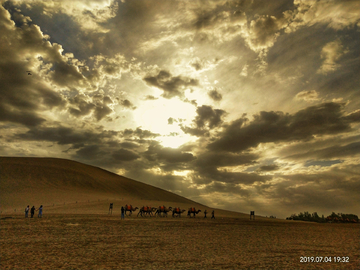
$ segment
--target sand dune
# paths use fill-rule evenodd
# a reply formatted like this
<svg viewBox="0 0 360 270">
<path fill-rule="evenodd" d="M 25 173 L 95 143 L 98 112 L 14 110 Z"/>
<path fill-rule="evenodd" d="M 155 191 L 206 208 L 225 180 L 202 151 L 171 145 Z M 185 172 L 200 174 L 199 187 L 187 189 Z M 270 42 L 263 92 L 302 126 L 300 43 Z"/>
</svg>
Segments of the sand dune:
<svg viewBox="0 0 360 270">
<path fill-rule="evenodd" d="M 21 214 L 26 205 L 33 205 L 37 207 L 41 204 L 45 206 L 44 212 L 48 213 L 87 214 L 92 213 L 96 214 L 107 213 L 110 202 L 114 203 L 114 213 L 120 213 L 121 205 L 130 204 L 139 207 L 146 205 L 157 207 L 163 205 L 182 208 L 195 207 L 199 209 L 210 211 L 211 208 L 170 192 L 109 172 L 100 168 L 69 160 L 53 158 L 0 157 L 0 169 L 1 173 L 0 190 L 0 209 L 2 213 L 15 213 L 15 209 Z M 222 210 L 216 210 L 217 216 L 224 216 L 248 218 L 249 215 Z"/>
</svg>

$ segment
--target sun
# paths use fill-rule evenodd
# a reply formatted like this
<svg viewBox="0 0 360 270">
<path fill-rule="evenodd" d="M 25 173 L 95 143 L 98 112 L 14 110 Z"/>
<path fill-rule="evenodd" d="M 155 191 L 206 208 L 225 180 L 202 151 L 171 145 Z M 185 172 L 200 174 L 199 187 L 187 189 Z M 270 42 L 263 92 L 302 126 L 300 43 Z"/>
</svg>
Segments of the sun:
<svg viewBox="0 0 360 270">
<path fill-rule="evenodd" d="M 163 146 L 168 147 L 176 148 L 183 144 L 192 140 L 190 135 L 184 134 L 179 125 L 190 125 L 192 120 L 196 115 L 196 107 L 195 107 L 189 103 L 184 102 L 177 98 L 169 99 L 160 98 L 153 101 L 144 101 L 142 105 L 134 113 L 134 120 L 139 126 L 152 132 L 160 134 L 161 136 L 157 138 Z"/>
</svg>

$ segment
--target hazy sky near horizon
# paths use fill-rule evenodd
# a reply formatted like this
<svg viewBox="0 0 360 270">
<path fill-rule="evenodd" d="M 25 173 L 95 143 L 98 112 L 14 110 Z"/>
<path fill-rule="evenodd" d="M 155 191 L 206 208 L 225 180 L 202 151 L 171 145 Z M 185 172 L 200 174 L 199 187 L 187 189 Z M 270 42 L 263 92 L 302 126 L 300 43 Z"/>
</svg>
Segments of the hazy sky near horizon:
<svg viewBox="0 0 360 270">
<path fill-rule="evenodd" d="M 0 2 L 0 156 L 54 157 L 71 159 L 101 167 L 120 174 L 176 193 L 210 206 L 248 213 L 252 209 L 258 214 L 284 218 L 300 211 L 316 212 L 326 215 L 335 212 L 360 214 L 360 109 L 360 1 L 162 1 L 66 0 L 60 1 L 13 0 Z"/>
</svg>

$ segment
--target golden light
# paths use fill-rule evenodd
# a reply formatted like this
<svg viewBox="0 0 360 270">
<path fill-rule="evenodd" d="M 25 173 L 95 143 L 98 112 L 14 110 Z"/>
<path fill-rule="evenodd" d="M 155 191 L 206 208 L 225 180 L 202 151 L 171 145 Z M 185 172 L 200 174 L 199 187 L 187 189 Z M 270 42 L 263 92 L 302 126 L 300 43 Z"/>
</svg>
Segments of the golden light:
<svg viewBox="0 0 360 270">
<path fill-rule="evenodd" d="M 182 134 L 184 135 L 172 136 L 163 136 L 157 139 L 161 142 L 161 145 L 165 147 L 177 148 L 183 144 L 194 140 L 192 138 L 191 136 L 187 134 Z"/>
<path fill-rule="evenodd" d="M 185 143 L 191 141 L 191 136 L 184 134 L 179 125 L 181 124 L 186 125 L 190 125 L 192 120 L 196 115 L 196 108 L 189 103 L 186 103 L 176 98 L 170 99 L 165 99 L 161 98 L 153 101 L 145 101 L 138 109 L 134 111 L 134 121 L 143 129 L 150 130 L 151 132 L 160 134 L 162 136 L 155 139 L 160 141 L 163 146 L 168 147 L 176 148 Z M 168 122 L 171 117 L 173 119 L 172 124 Z"/>
</svg>

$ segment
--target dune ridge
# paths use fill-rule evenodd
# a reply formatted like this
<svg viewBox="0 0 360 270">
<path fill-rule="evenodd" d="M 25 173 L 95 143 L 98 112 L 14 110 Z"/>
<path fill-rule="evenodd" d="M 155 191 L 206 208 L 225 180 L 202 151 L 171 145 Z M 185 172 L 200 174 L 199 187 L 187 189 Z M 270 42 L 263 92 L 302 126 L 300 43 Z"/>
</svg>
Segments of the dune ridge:
<svg viewBox="0 0 360 270">
<path fill-rule="evenodd" d="M 195 202 L 178 195 L 156 187 L 112 173 L 100 168 L 65 159 L 51 158 L 6 157 L 0 157 L 0 169 L 1 173 L 0 190 L 0 205 L 4 210 L 24 205 L 29 201 L 34 201 L 34 203 L 49 204 L 53 204 L 68 203 L 78 201 L 92 201 L 108 199 L 136 201 L 140 200 L 147 201 L 161 201 L 190 204 Z"/>
<path fill-rule="evenodd" d="M 114 203 L 113 214 L 120 214 L 121 205 L 130 204 L 137 208 L 145 205 L 156 207 L 163 205 L 185 209 L 195 207 L 202 210 L 212 211 L 214 208 L 209 207 L 168 191 L 107 171 L 101 168 L 66 159 L 54 158 L 26 157 L 0 157 L 0 214 L 20 214 L 27 205 L 38 207 L 44 205 L 44 212 L 58 214 L 108 214 L 109 202 Z M 216 216 L 243 218 L 248 219 L 250 215 L 242 213 L 216 209 Z M 203 218 L 203 211 L 199 214 Z"/>
<path fill-rule="evenodd" d="M 160 205 L 177 206 L 184 208 L 193 206 L 205 208 L 206 206 L 165 190 L 131 179 L 116 174 L 97 167 L 70 160 L 55 158 L 21 157 L 0 157 L 0 170 L 1 174 L 0 189 L 0 207 L 1 213 L 14 213 L 16 209 L 21 212 L 24 207 L 29 204 L 34 205 L 37 207 L 41 204 L 47 207 L 47 212 L 60 213 L 103 213 L 108 207 L 110 201 L 114 203 L 114 211 L 119 210 L 116 206 L 130 204 L 139 207 L 143 205 L 150 205 L 156 207 Z"/>
</svg>

